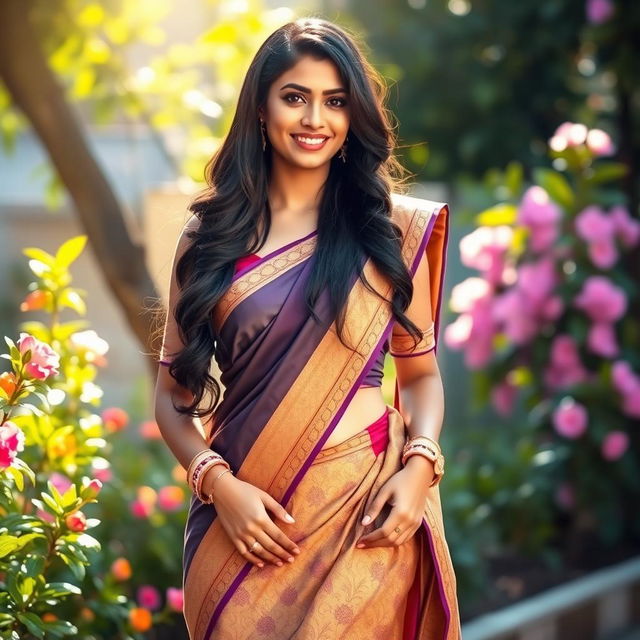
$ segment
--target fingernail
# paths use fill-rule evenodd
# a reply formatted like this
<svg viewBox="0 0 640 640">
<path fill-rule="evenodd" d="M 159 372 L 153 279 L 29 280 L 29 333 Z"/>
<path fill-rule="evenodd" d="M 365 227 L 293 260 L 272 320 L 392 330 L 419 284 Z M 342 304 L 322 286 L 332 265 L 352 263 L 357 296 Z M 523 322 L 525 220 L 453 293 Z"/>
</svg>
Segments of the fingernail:
<svg viewBox="0 0 640 640">
<path fill-rule="evenodd" d="M 367 515 L 363 518 L 362 523 L 364 525 L 365 525 L 369 523 L 371 519 L 370 515 Z"/>
<path fill-rule="evenodd" d="M 293 553 L 298 554 L 300 553 L 300 549 L 297 548 L 293 550 Z"/>
<path fill-rule="evenodd" d="M 290 557 L 286 560 L 290 563 L 294 562 L 294 558 L 292 557 Z"/>
<path fill-rule="evenodd" d="M 295 522 L 295 520 L 291 515 L 287 513 L 285 517 L 285 519 L 289 522 Z"/>
<path fill-rule="evenodd" d="M 358 548 L 363 548 L 365 545 L 363 543 L 359 543 L 355 546 Z"/>
<path fill-rule="evenodd" d="M 258 565 L 261 569 L 262 568 L 264 567 L 264 563 L 258 563 Z"/>
<path fill-rule="evenodd" d="M 275 564 L 277 564 L 277 566 L 283 566 L 283 562 L 281 561 L 279 561 Z"/>
</svg>

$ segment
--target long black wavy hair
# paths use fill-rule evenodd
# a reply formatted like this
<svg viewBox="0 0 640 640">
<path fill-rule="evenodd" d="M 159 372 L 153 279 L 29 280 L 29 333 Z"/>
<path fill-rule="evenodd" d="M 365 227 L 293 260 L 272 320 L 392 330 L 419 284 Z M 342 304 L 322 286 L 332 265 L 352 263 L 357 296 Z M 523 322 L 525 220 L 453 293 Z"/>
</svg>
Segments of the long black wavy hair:
<svg viewBox="0 0 640 640">
<path fill-rule="evenodd" d="M 414 293 L 411 277 L 401 256 L 401 230 L 391 219 L 391 192 L 404 192 L 402 176 L 406 172 L 392 154 L 397 141 L 390 121 L 392 115 L 384 106 L 387 89 L 381 77 L 360 53 L 364 47 L 353 34 L 331 22 L 317 17 L 307 17 L 285 24 L 269 36 L 256 53 L 243 81 L 234 118 L 225 140 L 204 169 L 208 187 L 192 201 L 188 209 L 200 220 L 196 228 L 186 232 L 190 244 L 175 266 L 180 295 L 175 307 L 175 319 L 184 348 L 175 355 L 168 370 L 175 380 L 193 394 L 193 403 L 173 407 L 180 413 L 205 418 L 213 414 L 222 390 L 210 371 L 217 340 L 211 312 L 231 282 L 236 259 L 261 248 L 267 239 L 271 223 L 267 197 L 271 163 L 271 144 L 263 152 L 258 109 L 265 104 L 271 83 L 305 56 L 334 62 L 346 89 L 351 112 L 346 163 L 334 155 L 320 199 L 318 229 L 313 268 L 305 289 L 305 301 L 313 318 L 318 321 L 313 309 L 320 292 L 328 286 L 331 312 L 340 341 L 350 348 L 342 338 L 350 276 L 356 272 L 368 289 L 379 296 L 362 275 L 363 251 L 393 286 L 391 305 L 394 318 L 418 341 L 421 330 L 404 314 Z M 206 391 L 213 397 L 207 406 L 201 406 Z"/>
</svg>

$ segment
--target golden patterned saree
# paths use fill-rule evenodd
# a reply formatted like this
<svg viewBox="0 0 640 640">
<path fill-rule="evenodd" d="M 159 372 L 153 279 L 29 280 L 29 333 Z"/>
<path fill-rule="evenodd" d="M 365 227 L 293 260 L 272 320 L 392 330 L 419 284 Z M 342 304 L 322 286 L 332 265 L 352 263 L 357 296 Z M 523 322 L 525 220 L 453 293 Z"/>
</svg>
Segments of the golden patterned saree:
<svg viewBox="0 0 640 640">
<path fill-rule="evenodd" d="M 212 420 L 208 443 L 229 462 L 237 477 L 267 491 L 297 519 L 294 524 L 276 523 L 302 550 L 293 564 L 255 566 L 240 555 L 216 517 L 215 507 L 192 497 L 185 534 L 184 557 L 184 614 L 192 640 L 264 638 L 310 640 L 314 639 L 457 640 L 461 637 L 455 575 L 445 537 L 438 485 L 429 489 L 422 526 L 409 541 L 396 547 L 354 548 L 358 538 L 381 525 L 388 513 L 384 510 L 366 527 L 359 523 L 379 487 L 401 468 L 401 453 L 406 434 L 396 380 L 394 404 L 372 430 L 365 430 L 334 447 L 322 449 L 393 328 L 394 321 L 389 302 L 369 291 L 355 273 L 350 283 L 345 329 L 349 349 L 338 340 L 326 295 L 321 295 L 314 309 L 321 321 L 313 320 L 304 304 L 303 289 L 312 265 L 317 238 L 315 232 L 276 251 L 237 272 L 215 311 L 216 357 L 225 391 Z M 393 194 L 392 218 L 403 229 L 402 258 L 413 276 L 423 255 L 429 261 L 431 300 L 437 338 L 446 256 L 449 215 L 447 204 Z M 388 300 L 392 287 L 369 259 L 362 258 L 365 279 Z"/>
</svg>

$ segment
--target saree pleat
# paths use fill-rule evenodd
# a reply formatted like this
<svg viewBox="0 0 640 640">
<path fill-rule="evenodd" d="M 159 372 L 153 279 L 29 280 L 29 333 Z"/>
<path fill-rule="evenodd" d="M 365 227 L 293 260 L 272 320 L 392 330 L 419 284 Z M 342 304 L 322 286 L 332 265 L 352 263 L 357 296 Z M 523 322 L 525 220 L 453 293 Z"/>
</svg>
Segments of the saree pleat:
<svg viewBox="0 0 640 640">
<path fill-rule="evenodd" d="M 395 591 L 399 614 L 386 622 L 398 626 L 387 638 L 455 640 L 461 638 L 455 576 L 444 533 L 438 485 L 429 490 L 422 526 L 406 544 L 381 551 L 354 548 L 365 503 L 400 466 L 400 454 L 405 435 L 397 381 L 394 404 L 389 413 L 388 445 L 377 457 L 370 448 L 357 449 L 335 460 L 326 460 L 322 447 L 338 422 L 391 331 L 394 322 L 389 303 L 391 285 L 370 260 L 363 261 L 364 276 L 383 298 L 371 293 L 355 275 L 351 281 L 345 326 L 347 342 L 357 348 L 351 351 L 340 342 L 329 314 L 328 296 L 320 296 L 315 310 L 322 322 L 313 321 L 303 303 L 303 285 L 312 265 L 315 236 L 268 257 L 239 275 L 218 305 L 214 320 L 221 341 L 216 356 L 226 384 L 222 403 L 216 408 L 208 442 L 230 462 L 236 476 L 268 492 L 279 502 L 300 513 L 299 532 L 278 521 L 278 526 L 300 545 L 301 553 L 292 565 L 259 569 L 240 555 L 216 517 L 215 508 L 192 498 L 185 534 L 184 574 L 185 616 L 191 639 L 231 638 L 226 626 L 246 596 L 264 604 L 263 619 L 275 618 L 268 610 L 276 595 L 259 576 L 289 573 L 290 577 L 316 554 L 330 563 L 332 583 L 347 585 L 331 598 L 318 598 L 320 577 L 309 571 L 292 585 L 301 601 L 315 603 L 289 620 L 289 627 L 276 638 L 371 638 L 370 627 L 362 621 L 374 618 L 378 606 L 366 607 L 366 596 L 359 605 L 348 597 L 348 576 L 361 575 L 366 587 L 372 570 L 360 552 L 371 553 L 386 573 L 381 587 L 392 598 Z M 432 307 L 438 327 L 448 228 L 448 205 L 394 194 L 393 219 L 403 230 L 402 256 L 413 275 L 423 254 L 430 263 Z M 317 490 L 328 466 L 341 469 L 352 459 L 357 488 L 330 484 L 333 498 L 323 502 Z M 322 607 L 341 607 L 336 624 L 344 625 L 346 635 L 328 635 L 322 625 L 331 623 Z M 278 607 L 296 606 L 292 590 L 275 598 Z M 268 621 L 250 631 L 257 637 L 268 637 L 271 627 Z M 315 489 L 318 501 L 311 504 L 303 496 Z"/>
</svg>

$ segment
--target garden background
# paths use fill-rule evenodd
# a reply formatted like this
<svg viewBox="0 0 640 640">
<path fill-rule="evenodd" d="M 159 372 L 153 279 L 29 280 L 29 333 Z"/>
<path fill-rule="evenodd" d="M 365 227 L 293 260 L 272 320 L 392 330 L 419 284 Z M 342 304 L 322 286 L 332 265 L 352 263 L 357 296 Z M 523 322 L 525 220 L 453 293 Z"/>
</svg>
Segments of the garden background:
<svg viewBox="0 0 640 640">
<path fill-rule="evenodd" d="M 415 195 L 449 203 L 452 212 L 439 356 L 446 394 L 446 417 L 441 439 L 448 469 L 441 485 L 446 530 L 457 574 L 462 617 L 470 638 L 503 638 L 496 629 L 483 636 L 473 622 L 558 585 L 577 585 L 603 567 L 626 566 L 640 555 L 639 495 L 640 357 L 639 83 L 640 5 L 629 0 L 415 1 L 389 3 L 336 0 L 304 4 L 250 1 L 174 0 L 4 0 L 0 5 L 0 280 L 0 330 L 7 339 L 0 383 L 0 627 L 3 637 L 172 638 L 184 633 L 181 619 L 180 560 L 188 493 L 183 470 L 170 455 L 153 420 L 153 304 L 166 299 L 172 254 L 190 197 L 200 188 L 205 164 L 228 129 L 244 70 L 263 39 L 283 22 L 311 13 L 335 20 L 362 35 L 369 57 L 389 82 L 389 107 L 398 118 L 399 158 L 415 176 Z M 537 625 L 535 638 L 614 638 L 640 621 L 640 570 L 625 591 L 597 606 L 597 623 L 585 612 L 580 634 L 558 635 L 559 623 Z M 391 402 L 394 364 L 387 358 L 384 389 Z"/>
</svg>

